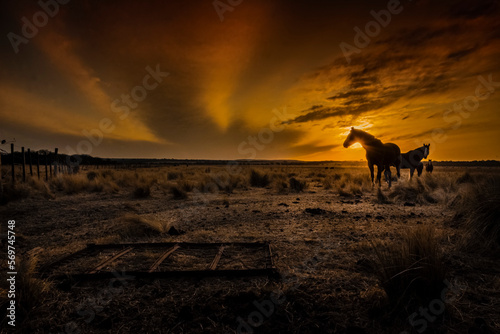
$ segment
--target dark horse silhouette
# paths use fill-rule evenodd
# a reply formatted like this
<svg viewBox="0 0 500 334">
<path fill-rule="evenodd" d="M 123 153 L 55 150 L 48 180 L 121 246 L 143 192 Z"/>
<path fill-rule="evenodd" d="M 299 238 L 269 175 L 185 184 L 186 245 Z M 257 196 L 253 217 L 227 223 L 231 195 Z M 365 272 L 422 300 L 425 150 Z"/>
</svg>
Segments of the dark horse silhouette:
<svg viewBox="0 0 500 334">
<path fill-rule="evenodd" d="M 423 168 L 423 164 L 420 160 L 427 158 L 429 154 L 429 150 L 430 144 L 423 144 L 423 146 L 419 148 L 409 151 L 401 155 L 402 157 L 401 169 L 410 169 L 410 179 L 412 178 L 415 170 L 416 168 L 419 176 L 422 174 Z"/>
<path fill-rule="evenodd" d="M 429 160 L 426 167 L 426 171 L 429 173 L 432 173 L 433 169 L 433 167 L 432 160 Z"/>
<path fill-rule="evenodd" d="M 395 144 L 391 143 L 384 143 L 370 134 L 361 130 L 355 129 L 353 126 L 343 145 L 346 148 L 357 142 L 361 144 L 366 151 L 366 156 L 371 175 L 372 185 L 374 182 L 374 165 L 377 165 L 377 179 L 380 187 L 381 183 L 381 173 L 385 170 L 384 174 L 389 185 L 390 188 L 392 181 L 391 177 L 390 166 L 395 166 L 397 170 L 397 176 L 400 177 L 401 152 L 399 147 Z"/>
</svg>

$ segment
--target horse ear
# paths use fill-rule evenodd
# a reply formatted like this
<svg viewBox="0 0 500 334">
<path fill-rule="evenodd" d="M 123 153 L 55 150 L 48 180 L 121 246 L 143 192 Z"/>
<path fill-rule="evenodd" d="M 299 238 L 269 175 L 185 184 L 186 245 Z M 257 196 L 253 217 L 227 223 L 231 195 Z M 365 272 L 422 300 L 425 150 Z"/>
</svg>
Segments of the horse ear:
<svg viewBox="0 0 500 334">
<path fill-rule="evenodd" d="M 354 130 L 354 127 L 352 125 L 351 130 Z"/>
</svg>

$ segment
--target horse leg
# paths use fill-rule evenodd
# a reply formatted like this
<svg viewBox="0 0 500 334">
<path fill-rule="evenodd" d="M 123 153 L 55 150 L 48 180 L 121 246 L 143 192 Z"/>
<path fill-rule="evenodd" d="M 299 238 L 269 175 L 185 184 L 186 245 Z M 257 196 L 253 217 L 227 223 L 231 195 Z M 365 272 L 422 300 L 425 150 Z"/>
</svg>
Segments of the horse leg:
<svg viewBox="0 0 500 334">
<path fill-rule="evenodd" d="M 396 166 L 397 174 L 398 179 L 400 179 L 400 175 L 401 165 L 402 162 L 400 160 L 399 162 Z"/>
<path fill-rule="evenodd" d="M 374 184 L 374 166 L 369 164 L 368 166 L 370 170 L 372 185 L 373 188 Z"/>
<path fill-rule="evenodd" d="M 379 166 L 377 166 L 377 179 L 379 184 L 379 188 L 381 185 L 381 174 L 383 170 L 383 167 Z"/>
<path fill-rule="evenodd" d="M 385 172 L 386 178 L 388 181 L 389 188 L 391 188 L 392 182 L 392 178 L 389 164 L 388 166 L 385 167 L 386 171 Z"/>
</svg>

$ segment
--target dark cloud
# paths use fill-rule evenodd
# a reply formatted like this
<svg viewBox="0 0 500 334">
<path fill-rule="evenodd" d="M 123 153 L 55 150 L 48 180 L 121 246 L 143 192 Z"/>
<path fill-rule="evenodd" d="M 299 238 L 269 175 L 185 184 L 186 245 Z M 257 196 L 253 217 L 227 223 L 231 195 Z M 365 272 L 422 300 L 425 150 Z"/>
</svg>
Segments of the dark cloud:
<svg viewBox="0 0 500 334">
<path fill-rule="evenodd" d="M 468 0 L 466 1 L 462 1 L 455 5 L 450 11 L 450 17 L 459 18 L 463 18 L 471 20 L 483 16 L 488 16 L 495 15 L 499 10 L 499 5 L 498 1 L 492 0 L 480 1 L 476 1 Z"/>
<path fill-rule="evenodd" d="M 318 153 L 325 152 L 329 151 L 335 148 L 340 147 L 340 144 L 332 145 L 320 145 L 317 143 L 311 143 L 313 144 L 308 144 L 292 146 L 287 150 L 292 155 L 305 155 Z"/>
<path fill-rule="evenodd" d="M 355 96 L 363 96 L 371 92 L 371 90 L 367 89 L 363 89 L 359 90 L 354 90 L 343 93 L 340 93 L 326 99 L 330 100 L 344 99 L 349 98 Z"/>
<path fill-rule="evenodd" d="M 471 48 L 455 51 L 453 52 L 448 55 L 447 58 L 457 60 L 457 61 L 466 56 L 471 54 L 476 51 L 477 51 L 478 48 L 477 47 L 473 47 Z"/>
<path fill-rule="evenodd" d="M 309 109 L 305 111 L 306 113 L 287 122 L 288 124 L 299 123 L 303 123 L 313 121 L 323 120 L 328 118 L 342 116 L 352 116 L 356 117 L 368 111 L 375 111 L 393 103 L 396 99 L 372 100 L 361 98 L 362 99 L 353 100 L 346 102 L 349 103 L 338 107 L 326 107 L 318 108 L 313 110 Z M 349 106 L 350 104 L 355 106 Z"/>
</svg>

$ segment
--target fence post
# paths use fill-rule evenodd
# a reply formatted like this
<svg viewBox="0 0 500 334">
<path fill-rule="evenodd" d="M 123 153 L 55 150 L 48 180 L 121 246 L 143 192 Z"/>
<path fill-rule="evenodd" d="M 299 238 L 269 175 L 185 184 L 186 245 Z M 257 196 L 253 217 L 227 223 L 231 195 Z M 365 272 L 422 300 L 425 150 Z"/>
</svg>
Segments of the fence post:
<svg viewBox="0 0 500 334">
<path fill-rule="evenodd" d="M 40 179 L 40 166 L 39 157 L 39 153 L 40 152 L 36 151 L 36 155 L 37 169 L 37 174 L 39 181 Z"/>
<path fill-rule="evenodd" d="M 22 147 L 22 181 L 25 182 L 26 180 L 26 170 L 25 161 L 26 163 L 25 158 L 25 149 L 26 148 Z"/>
<path fill-rule="evenodd" d="M 58 148 L 55 148 L 55 152 L 54 163 L 55 166 L 54 171 L 54 176 L 57 176 L 57 171 L 58 173 L 57 169 L 58 163 Z"/>
<path fill-rule="evenodd" d="M 2 174 L 2 163 L 1 159 L 2 157 L 0 152 L 0 199 L 3 198 L 3 191 Z"/>
<path fill-rule="evenodd" d="M 11 143 L 11 160 L 12 180 L 12 184 L 15 184 L 15 172 L 14 155 L 14 145 L 15 144 Z"/>
<path fill-rule="evenodd" d="M 47 182 L 48 180 L 48 164 L 47 151 L 44 151 L 44 155 L 45 171 L 45 178 Z"/>
<path fill-rule="evenodd" d="M 30 176 L 33 177 L 32 161 L 31 152 L 29 148 L 28 149 L 28 159 L 30 170 Z"/>
</svg>

